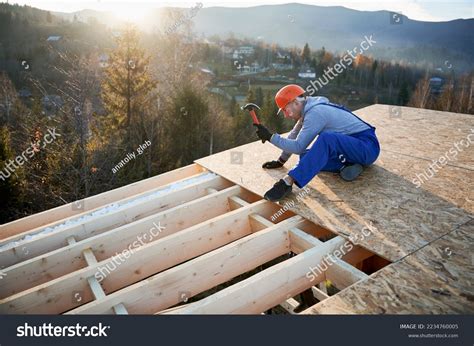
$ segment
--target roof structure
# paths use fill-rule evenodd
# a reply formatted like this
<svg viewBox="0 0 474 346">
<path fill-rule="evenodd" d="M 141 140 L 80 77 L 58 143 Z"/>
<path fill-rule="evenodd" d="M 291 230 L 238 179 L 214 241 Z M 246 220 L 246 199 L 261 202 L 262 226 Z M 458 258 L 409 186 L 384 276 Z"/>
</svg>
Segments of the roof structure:
<svg viewBox="0 0 474 346">
<path fill-rule="evenodd" d="M 280 312 L 311 314 L 344 313 L 470 313 L 474 312 L 473 201 L 474 161 L 468 135 L 474 132 L 474 116 L 403 107 L 393 110 L 392 106 L 374 105 L 354 112 L 375 126 L 383 149 L 379 160 L 354 182 L 348 183 L 329 173 L 321 173 L 304 189 L 296 188 L 291 196 L 277 204 L 262 199 L 264 192 L 296 162 L 297 157 L 292 157 L 285 167 L 277 170 L 262 170 L 261 163 L 278 157 L 279 150 L 270 145 L 255 142 L 197 160 L 194 164 L 0 226 L 0 313 L 97 314 L 221 314 Z"/>
</svg>

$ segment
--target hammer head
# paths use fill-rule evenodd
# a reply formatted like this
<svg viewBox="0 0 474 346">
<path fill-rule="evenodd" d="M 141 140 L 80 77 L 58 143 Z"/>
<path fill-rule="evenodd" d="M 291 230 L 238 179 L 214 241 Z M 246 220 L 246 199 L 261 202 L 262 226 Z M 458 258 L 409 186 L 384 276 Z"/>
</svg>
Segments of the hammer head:
<svg viewBox="0 0 474 346">
<path fill-rule="evenodd" d="M 245 110 L 249 111 L 259 109 L 261 108 L 257 105 L 253 103 L 248 103 L 240 108 L 243 110 Z"/>
</svg>

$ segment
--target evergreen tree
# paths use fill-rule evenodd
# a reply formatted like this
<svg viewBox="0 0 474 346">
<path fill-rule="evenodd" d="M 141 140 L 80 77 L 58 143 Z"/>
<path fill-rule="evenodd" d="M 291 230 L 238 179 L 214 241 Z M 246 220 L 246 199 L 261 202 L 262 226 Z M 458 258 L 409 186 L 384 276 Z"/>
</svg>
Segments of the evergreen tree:
<svg viewBox="0 0 474 346">
<path fill-rule="evenodd" d="M 150 106 L 151 101 L 150 96 L 152 91 L 156 86 L 156 82 L 153 80 L 148 72 L 148 65 L 150 59 L 139 45 L 139 37 L 137 29 L 134 26 L 128 25 L 117 39 L 117 48 L 110 54 L 109 65 L 105 71 L 105 76 L 102 86 L 102 98 L 107 115 L 109 130 L 113 135 L 124 139 L 124 147 L 131 151 L 134 146 L 142 143 L 134 143 L 132 134 L 138 131 L 143 124 L 142 119 L 147 106 Z"/>
<path fill-rule="evenodd" d="M 307 42 L 304 46 L 303 51 L 302 49 L 301 59 L 304 65 L 310 63 L 311 56 L 311 52 L 308 44 Z"/>
<path fill-rule="evenodd" d="M 401 105 L 406 105 L 407 103 L 410 99 L 408 88 L 408 86 L 406 82 L 403 82 L 401 86 L 400 87 L 398 95 L 398 104 Z"/>
</svg>

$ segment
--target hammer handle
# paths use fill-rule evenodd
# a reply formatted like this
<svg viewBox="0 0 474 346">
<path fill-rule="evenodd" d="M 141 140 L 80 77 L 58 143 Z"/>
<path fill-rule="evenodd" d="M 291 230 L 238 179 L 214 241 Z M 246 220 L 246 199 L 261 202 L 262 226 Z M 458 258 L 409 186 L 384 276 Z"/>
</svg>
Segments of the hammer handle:
<svg viewBox="0 0 474 346">
<path fill-rule="evenodd" d="M 252 116 L 253 122 L 254 124 L 258 125 L 260 124 L 258 119 L 254 110 L 252 110 L 254 109 L 250 110 L 250 115 Z"/>
</svg>

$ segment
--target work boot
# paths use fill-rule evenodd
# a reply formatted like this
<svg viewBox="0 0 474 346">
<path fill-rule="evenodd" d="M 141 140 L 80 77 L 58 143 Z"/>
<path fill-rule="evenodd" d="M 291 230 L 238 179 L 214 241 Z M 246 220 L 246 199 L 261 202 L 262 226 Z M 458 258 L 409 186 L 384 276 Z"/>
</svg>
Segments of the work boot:
<svg viewBox="0 0 474 346">
<path fill-rule="evenodd" d="M 280 179 L 277 183 L 275 183 L 273 187 L 265 193 L 264 198 L 270 201 L 275 202 L 280 200 L 287 196 L 287 195 L 291 193 L 292 189 L 292 186 L 286 184 L 284 180 Z"/>
<path fill-rule="evenodd" d="M 363 166 L 359 164 L 352 164 L 350 165 L 345 165 L 345 166 L 341 168 L 340 173 L 341 178 L 346 181 L 352 181 L 356 179 L 362 172 L 363 170 Z"/>
</svg>

